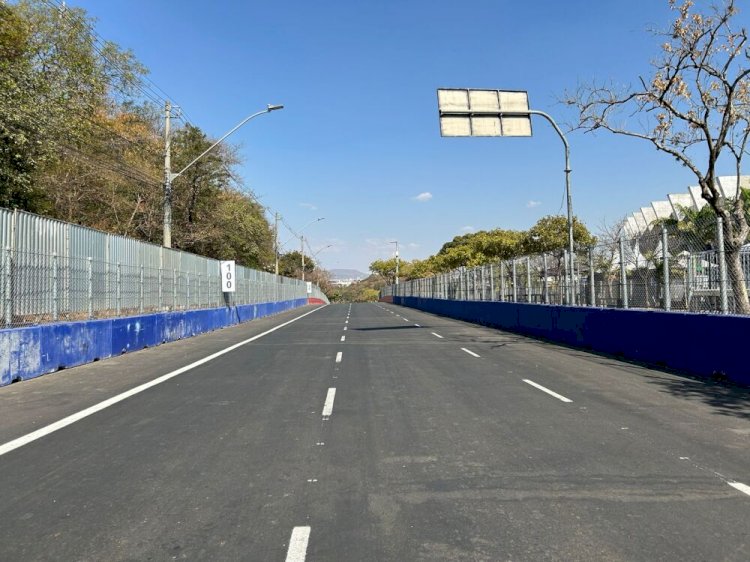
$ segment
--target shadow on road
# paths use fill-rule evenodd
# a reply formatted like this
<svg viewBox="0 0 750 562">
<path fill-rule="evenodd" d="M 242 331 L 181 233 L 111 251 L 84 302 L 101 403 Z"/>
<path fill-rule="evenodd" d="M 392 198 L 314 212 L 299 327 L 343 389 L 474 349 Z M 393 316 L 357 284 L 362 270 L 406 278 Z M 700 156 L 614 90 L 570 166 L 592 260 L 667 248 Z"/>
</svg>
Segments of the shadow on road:
<svg viewBox="0 0 750 562">
<path fill-rule="evenodd" d="M 671 378 L 646 375 L 643 377 L 651 384 L 659 386 L 662 390 L 680 398 L 702 402 L 711 407 L 719 414 L 750 420 L 750 389 L 723 383 L 716 383 L 709 381 L 686 378 Z"/>
</svg>

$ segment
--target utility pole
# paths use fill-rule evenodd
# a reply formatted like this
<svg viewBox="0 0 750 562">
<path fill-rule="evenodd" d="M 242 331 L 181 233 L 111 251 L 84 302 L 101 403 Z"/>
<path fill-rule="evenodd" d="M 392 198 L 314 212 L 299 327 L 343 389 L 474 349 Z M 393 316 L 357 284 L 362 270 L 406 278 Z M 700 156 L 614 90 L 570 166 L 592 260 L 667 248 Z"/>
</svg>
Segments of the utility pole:
<svg viewBox="0 0 750 562">
<path fill-rule="evenodd" d="M 301 264 L 302 268 L 301 279 L 304 283 L 305 279 L 305 264 L 304 243 L 304 235 L 300 236 L 301 246 Z"/>
<path fill-rule="evenodd" d="M 172 210 L 172 184 L 171 161 L 171 134 L 170 129 L 171 125 L 170 121 L 171 117 L 171 102 L 166 100 L 165 109 L 165 150 L 164 171 L 165 177 L 164 181 L 163 222 L 163 246 L 167 248 L 171 248 L 171 232 Z"/>
<path fill-rule="evenodd" d="M 279 214 L 277 211 L 275 214 L 275 238 L 274 242 L 275 260 L 275 274 L 279 276 L 279 251 L 278 244 Z"/>
<path fill-rule="evenodd" d="M 398 285 L 399 283 L 399 260 L 400 262 L 399 254 L 399 250 L 398 241 L 396 241 L 396 277 L 395 284 Z"/>
</svg>

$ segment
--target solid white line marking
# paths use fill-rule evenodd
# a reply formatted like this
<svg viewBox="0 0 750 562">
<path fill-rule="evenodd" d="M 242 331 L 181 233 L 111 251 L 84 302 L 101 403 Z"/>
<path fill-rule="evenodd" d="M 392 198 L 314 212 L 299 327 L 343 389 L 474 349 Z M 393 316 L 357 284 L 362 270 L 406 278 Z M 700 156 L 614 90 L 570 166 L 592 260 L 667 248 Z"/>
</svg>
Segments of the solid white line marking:
<svg viewBox="0 0 750 562">
<path fill-rule="evenodd" d="M 743 484 L 739 482 L 727 482 L 729 485 L 738 490 L 750 496 L 750 486 Z"/>
<path fill-rule="evenodd" d="M 431 332 L 431 334 L 437 337 L 437 338 L 444 339 L 443 336 L 440 335 L 434 332 Z"/>
<path fill-rule="evenodd" d="M 324 305 L 248 339 L 242 341 L 164 375 L 87 408 L 23 436 L 8 442 L 0 446 L 0 456 L 5 454 L 68 426 L 111 406 L 173 378 L 267 335 L 328 306 Z"/>
<path fill-rule="evenodd" d="M 337 363 L 341 363 L 342 359 L 343 352 L 338 352 L 336 356 L 335 362 Z"/>
<path fill-rule="evenodd" d="M 461 348 L 461 350 L 462 350 L 468 354 L 478 358 L 481 356 L 465 348 Z"/>
<path fill-rule="evenodd" d="M 340 341 L 343 342 L 345 341 L 346 336 L 342 335 Z"/>
<path fill-rule="evenodd" d="M 300 527 L 294 527 L 291 536 L 285 562 L 304 562 L 306 558 L 308 542 L 311 530 L 311 526 L 302 526 Z"/>
<path fill-rule="evenodd" d="M 333 406 L 336 392 L 336 388 L 329 388 L 327 394 L 322 412 L 322 417 L 329 417 L 332 413 Z"/>
<path fill-rule="evenodd" d="M 552 396 L 564 402 L 569 403 L 573 401 L 543 386 L 532 381 L 527 379 L 523 379 L 523 383 L 524 382 Z"/>
</svg>

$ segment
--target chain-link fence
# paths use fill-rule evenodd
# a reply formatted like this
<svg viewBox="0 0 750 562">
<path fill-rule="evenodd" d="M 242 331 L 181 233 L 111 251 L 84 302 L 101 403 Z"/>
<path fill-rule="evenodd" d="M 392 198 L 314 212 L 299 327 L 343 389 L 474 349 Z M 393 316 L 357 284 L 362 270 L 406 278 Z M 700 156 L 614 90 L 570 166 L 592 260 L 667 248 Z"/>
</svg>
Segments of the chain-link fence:
<svg viewBox="0 0 750 562">
<path fill-rule="evenodd" d="M 415 296 L 456 300 L 480 300 L 607 307 L 673 310 L 699 312 L 748 313 L 748 281 L 750 277 L 750 246 L 737 242 L 737 233 L 720 219 L 705 213 L 689 219 L 661 221 L 646 228 L 645 223 L 637 230 L 628 227 L 626 222 L 617 232 L 602 236 L 596 246 L 577 250 L 571 260 L 567 251 L 561 250 L 503 260 L 472 268 L 462 268 L 427 278 L 407 281 L 385 287 L 381 295 Z"/>
<path fill-rule="evenodd" d="M 301 281 L 243 267 L 236 266 L 237 285 L 234 293 L 222 293 L 219 261 L 22 212 L 0 209 L 0 327 L 14 327 L 51 322 L 123 316 L 159 311 L 183 310 L 282 301 L 310 297 L 327 300 L 318 287 L 313 286 L 309 295 L 307 284 Z"/>
</svg>

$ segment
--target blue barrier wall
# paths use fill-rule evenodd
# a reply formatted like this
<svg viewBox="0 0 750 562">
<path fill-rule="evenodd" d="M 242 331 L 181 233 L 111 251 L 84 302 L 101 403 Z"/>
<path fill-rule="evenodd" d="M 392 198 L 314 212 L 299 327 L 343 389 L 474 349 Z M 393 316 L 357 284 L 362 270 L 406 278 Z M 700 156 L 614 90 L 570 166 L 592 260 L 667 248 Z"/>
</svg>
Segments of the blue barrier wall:
<svg viewBox="0 0 750 562">
<path fill-rule="evenodd" d="M 66 368 L 72 367 L 124 353 L 158 345 L 289 310 L 308 304 L 307 297 L 287 301 L 208 309 L 160 313 L 110 319 L 46 324 L 38 326 L 0 330 L 0 387 L 17 380 L 25 380 Z"/>
<path fill-rule="evenodd" d="M 750 363 L 745 352 L 750 331 L 750 317 L 655 311 L 576 307 L 516 303 L 457 301 L 411 297 L 394 297 L 394 303 L 449 317 L 498 328 L 599 352 L 620 356 L 627 359 L 676 370 L 703 378 L 717 377 L 750 387 Z"/>
</svg>

